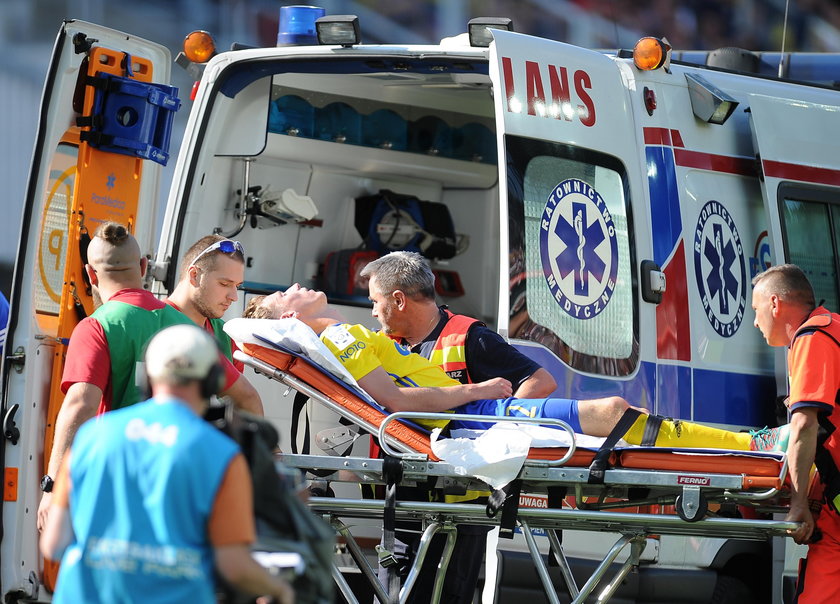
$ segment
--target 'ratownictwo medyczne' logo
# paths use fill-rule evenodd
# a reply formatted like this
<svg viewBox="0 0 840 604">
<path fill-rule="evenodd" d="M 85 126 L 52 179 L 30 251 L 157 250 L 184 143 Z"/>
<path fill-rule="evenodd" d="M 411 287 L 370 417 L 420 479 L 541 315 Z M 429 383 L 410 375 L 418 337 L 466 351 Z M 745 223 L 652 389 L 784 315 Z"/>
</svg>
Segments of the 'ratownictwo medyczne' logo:
<svg viewBox="0 0 840 604">
<path fill-rule="evenodd" d="M 711 200 L 704 205 L 700 212 L 695 232 L 694 248 L 695 272 L 698 289 L 706 316 L 711 325 L 718 334 L 724 337 L 730 337 L 736 333 L 743 319 L 746 303 L 746 275 L 742 243 L 732 216 L 720 202 Z"/>
<path fill-rule="evenodd" d="M 589 319 L 601 313 L 609 302 L 615 290 L 618 267 L 618 246 L 614 223 L 604 200 L 598 192 L 584 181 L 575 178 L 562 181 L 553 189 L 547 200 L 541 217 L 540 232 L 540 255 L 545 278 L 552 295 L 562 309 L 570 316 L 581 319 Z"/>
</svg>

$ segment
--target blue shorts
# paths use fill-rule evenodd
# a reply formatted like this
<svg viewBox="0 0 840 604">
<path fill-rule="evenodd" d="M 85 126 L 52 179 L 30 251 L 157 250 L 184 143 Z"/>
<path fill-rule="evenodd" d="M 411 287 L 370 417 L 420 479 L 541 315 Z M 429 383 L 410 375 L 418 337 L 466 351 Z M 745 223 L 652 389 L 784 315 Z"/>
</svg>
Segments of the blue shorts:
<svg viewBox="0 0 840 604">
<path fill-rule="evenodd" d="M 564 421 L 570 425 L 576 433 L 582 433 L 578 411 L 578 400 L 558 398 L 538 399 L 525 399 L 508 398 L 504 399 L 484 399 L 471 402 L 454 409 L 456 413 L 502 417 L 507 416 L 537 418 L 552 418 Z M 463 428 L 475 430 L 482 430 L 487 429 L 493 424 L 468 420 L 454 420 L 451 424 L 453 428 Z"/>
</svg>

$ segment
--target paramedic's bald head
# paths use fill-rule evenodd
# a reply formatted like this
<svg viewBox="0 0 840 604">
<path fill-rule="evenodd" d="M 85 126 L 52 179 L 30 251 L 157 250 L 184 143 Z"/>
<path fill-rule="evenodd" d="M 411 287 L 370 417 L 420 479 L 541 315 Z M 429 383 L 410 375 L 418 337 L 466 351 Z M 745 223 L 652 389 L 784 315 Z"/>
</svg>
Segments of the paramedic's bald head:
<svg viewBox="0 0 840 604">
<path fill-rule="evenodd" d="M 141 252 L 138 242 L 124 226 L 114 222 L 102 223 L 96 231 L 88 249 L 88 262 L 96 271 L 115 275 L 136 270 L 141 260 Z"/>
<path fill-rule="evenodd" d="M 120 289 L 129 288 L 142 288 L 142 281 L 146 267 L 146 259 L 142 257 L 139 244 L 123 225 L 113 222 L 105 222 L 97 229 L 88 247 L 88 264 L 87 269 L 92 285 L 99 290 L 99 296 L 104 302 L 114 293 Z"/>
</svg>

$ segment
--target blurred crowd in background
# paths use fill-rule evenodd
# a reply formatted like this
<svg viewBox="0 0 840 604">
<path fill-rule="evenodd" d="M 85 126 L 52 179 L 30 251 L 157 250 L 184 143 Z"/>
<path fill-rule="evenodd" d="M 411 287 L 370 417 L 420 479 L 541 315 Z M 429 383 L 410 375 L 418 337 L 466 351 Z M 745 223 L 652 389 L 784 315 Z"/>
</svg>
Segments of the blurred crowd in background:
<svg viewBox="0 0 840 604">
<path fill-rule="evenodd" d="M 154 23 L 161 36 L 195 26 L 211 31 L 223 40 L 232 35 L 240 42 L 271 46 L 276 39 L 279 6 L 290 4 L 314 4 L 324 7 L 329 14 L 359 14 L 364 42 L 403 43 L 435 43 L 442 37 L 464 32 L 467 19 L 477 16 L 504 16 L 513 18 L 516 31 L 595 48 L 630 48 L 641 35 L 665 36 L 676 50 L 700 50 L 732 46 L 761 51 L 780 51 L 786 6 L 788 10 L 788 25 L 784 49 L 790 51 L 840 52 L 840 2 L 836 0 L 315 0 L 294 3 L 286 0 L 147 0 L 119 5 L 101 0 L 2 0 L 0 14 L 15 6 L 20 18 L 5 19 L 1 26 L 24 35 L 39 33 L 26 25 L 42 20 L 50 13 L 100 22 L 106 21 L 127 22 L 135 28 Z"/>
<path fill-rule="evenodd" d="M 571 0 L 568 4 L 573 4 L 593 17 L 642 35 L 666 36 L 675 49 L 710 49 L 728 46 L 737 46 L 752 50 L 780 50 L 785 10 L 785 0 Z M 789 51 L 840 51 L 840 3 L 835 0 L 791 0 L 789 4 L 787 34 L 784 48 Z M 468 2 L 471 15 L 513 17 L 515 30 L 566 42 L 571 36 L 570 29 L 578 26 L 573 19 L 564 20 L 561 13 L 567 12 L 558 2 L 534 0 L 472 0 Z M 367 5 L 406 27 L 414 29 L 433 39 L 435 30 L 435 19 L 440 17 L 439 5 L 444 1 L 390 0 L 363 0 L 359 3 Z M 626 40 L 617 40 L 605 27 L 599 39 L 592 41 L 591 47 L 610 48 L 629 45 Z M 553 8 L 560 8 L 556 15 Z"/>
</svg>

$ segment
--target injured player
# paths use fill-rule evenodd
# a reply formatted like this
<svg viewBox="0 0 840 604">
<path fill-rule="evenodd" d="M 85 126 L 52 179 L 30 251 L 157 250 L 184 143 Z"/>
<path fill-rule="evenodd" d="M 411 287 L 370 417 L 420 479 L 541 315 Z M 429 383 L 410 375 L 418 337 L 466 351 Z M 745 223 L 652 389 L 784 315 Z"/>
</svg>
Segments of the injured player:
<svg viewBox="0 0 840 604">
<path fill-rule="evenodd" d="M 335 308 L 328 306 L 325 293 L 294 285 L 285 291 L 249 300 L 244 316 L 250 318 L 296 318 L 310 327 L 366 392 L 388 411 L 453 412 L 476 415 L 556 418 L 568 423 L 576 432 L 598 437 L 607 437 L 630 406 L 626 400 L 618 396 L 589 400 L 579 400 L 559 398 L 531 399 L 511 399 L 512 385 L 506 380 L 497 378 L 476 384 L 462 384 L 446 375 L 442 369 L 419 355 L 410 352 L 385 335 L 356 324 L 348 324 Z M 771 451 L 786 450 L 788 426 L 747 432 L 732 432 L 695 423 L 668 419 L 648 414 L 646 410 L 637 408 L 642 413 L 622 437 L 627 443 L 673 447 Z M 451 426 L 484 430 L 489 424 L 458 420 Z M 431 427 L 441 427 L 441 422 L 419 422 Z"/>
</svg>

